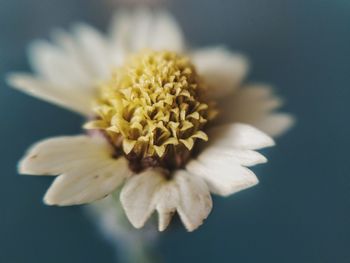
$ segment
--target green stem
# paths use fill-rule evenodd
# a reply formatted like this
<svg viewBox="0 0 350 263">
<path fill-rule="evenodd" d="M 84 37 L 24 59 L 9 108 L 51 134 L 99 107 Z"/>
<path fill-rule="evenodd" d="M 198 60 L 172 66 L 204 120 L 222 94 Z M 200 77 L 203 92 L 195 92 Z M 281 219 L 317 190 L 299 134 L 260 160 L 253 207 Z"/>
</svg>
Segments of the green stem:
<svg viewBox="0 0 350 263">
<path fill-rule="evenodd" d="M 154 255 L 149 247 L 145 246 L 145 243 L 141 241 L 140 243 L 136 241 L 131 244 L 123 244 L 124 249 L 119 249 L 120 253 L 120 257 L 119 257 L 122 263 L 139 263 L 137 262 L 144 263 L 154 263 L 159 262 Z"/>
<path fill-rule="evenodd" d="M 156 228 L 153 226 L 149 226 L 144 229 L 138 230 L 133 228 L 127 219 L 119 201 L 119 191 L 117 191 L 109 197 L 88 206 L 91 213 L 97 222 L 102 232 L 107 239 L 110 240 L 117 249 L 117 254 L 119 259 L 118 262 L 125 263 L 158 263 L 161 261 L 155 255 L 154 250 L 157 234 Z"/>
</svg>

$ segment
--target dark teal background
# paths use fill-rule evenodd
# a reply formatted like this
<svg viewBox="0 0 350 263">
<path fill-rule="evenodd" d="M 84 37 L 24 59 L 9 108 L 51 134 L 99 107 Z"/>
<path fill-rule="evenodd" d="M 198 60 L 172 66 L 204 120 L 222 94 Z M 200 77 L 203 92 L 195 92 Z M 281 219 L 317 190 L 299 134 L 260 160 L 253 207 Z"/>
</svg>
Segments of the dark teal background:
<svg viewBox="0 0 350 263">
<path fill-rule="evenodd" d="M 258 186 L 228 198 L 215 198 L 214 208 L 209 218 L 199 230 L 189 234 L 182 228 L 173 228 L 161 235 L 159 251 L 166 261 L 171 263 L 184 262 L 295 263 L 350 263 L 350 180 L 349 139 L 350 131 L 349 114 L 350 86 L 350 0 L 237 0 L 215 1 L 205 0 L 189 1 L 183 0 L 172 3 L 170 7 L 183 27 L 187 37 L 193 44 L 200 46 L 223 43 L 250 56 L 253 67 L 249 79 L 272 83 L 287 102 L 285 110 L 294 114 L 298 120 L 296 128 L 278 140 L 278 146 L 267 151 L 270 162 L 255 169 L 261 182 Z M 59 208 L 44 206 L 41 199 L 52 179 L 16 175 L 16 163 L 30 144 L 45 137 L 66 134 L 74 134 L 80 131 L 81 118 L 67 111 L 24 95 L 6 86 L 3 80 L 5 72 L 16 70 L 29 70 L 24 49 L 33 38 L 46 37 L 54 27 L 67 27 L 76 21 L 86 21 L 104 29 L 113 10 L 103 5 L 104 1 L 80 0 L 0 0 L 0 177 L 0 263 L 41 263 L 114 262 L 114 250 L 103 239 L 79 207 Z"/>
</svg>

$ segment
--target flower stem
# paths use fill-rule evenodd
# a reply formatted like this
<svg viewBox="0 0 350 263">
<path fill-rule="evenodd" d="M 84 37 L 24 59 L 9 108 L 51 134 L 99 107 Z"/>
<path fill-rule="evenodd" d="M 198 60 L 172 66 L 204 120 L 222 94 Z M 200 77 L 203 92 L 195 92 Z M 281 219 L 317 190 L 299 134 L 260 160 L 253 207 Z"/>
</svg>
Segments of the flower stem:
<svg viewBox="0 0 350 263">
<path fill-rule="evenodd" d="M 119 256 L 120 262 L 125 263 L 133 263 L 137 262 L 148 263 L 154 263 L 159 262 L 154 255 L 149 247 L 145 246 L 144 242 L 140 241 L 142 242 L 134 242 L 131 244 L 123 244 L 118 251 L 120 251 Z"/>
<path fill-rule="evenodd" d="M 89 205 L 88 208 L 91 215 L 93 216 L 94 220 L 98 225 L 105 238 L 111 242 L 117 251 L 118 262 L 127 263 L 133 263 L 137 262 L 144 263 L 156 263 L 161 261 L 157 258 L 153 250 L 155 245 L 158 233 L 153 225 L 148 225 L 141 230 L 137 230 L 132 227 L 126 217 L 119 201 L 119 191 L 117 191 L 110 196 L 102 200 Z"/>
</svg>

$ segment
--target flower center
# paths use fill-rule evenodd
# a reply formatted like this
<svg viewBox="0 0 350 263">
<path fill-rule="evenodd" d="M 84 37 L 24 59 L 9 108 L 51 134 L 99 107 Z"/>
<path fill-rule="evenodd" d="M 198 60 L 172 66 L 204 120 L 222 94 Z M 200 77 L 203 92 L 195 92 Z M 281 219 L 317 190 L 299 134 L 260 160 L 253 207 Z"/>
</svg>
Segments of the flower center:
<svg viewBox="0 0 350 263">
<path fill-rule="evenodd" d="M 215 117 L 216 113 L 213 103 L 205 97 L 205 87 L 197 74 L 195 69 L 187 57 L 168 51 L 159 51 L 145 50 L 131 56 L 122 67 L 116 69 L 111 79 L 100 87 L 100 94 L 94 110 L 98 118 L 84 126 L 89 129 L 102 129 L 116 148 L 122 150 L 136 171 L 149 166 L 157 166 L 178 167 L 184 164 L 198 140 L 208 141 L 208 137 L 203 130 L 208 122 Z"/>
</svg>

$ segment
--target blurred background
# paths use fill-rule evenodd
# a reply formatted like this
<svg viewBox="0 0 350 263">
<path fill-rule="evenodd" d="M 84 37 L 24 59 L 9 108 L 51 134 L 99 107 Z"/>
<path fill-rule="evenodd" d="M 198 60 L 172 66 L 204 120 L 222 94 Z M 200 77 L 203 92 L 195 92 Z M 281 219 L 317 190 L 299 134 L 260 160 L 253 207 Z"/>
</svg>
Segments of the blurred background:
<svg viewBox="0 0 350 263">
<path fill-rule="evenodd" d="M 346 0 L 179 0 L 163 4 L 172 11 L 182 26 L 189 41 L 196 47 L 224 43 L 234 50 L 240 51 L 249 56 L 253 67 L 248 79 L 271 83 L 286 102 L 284 110 L 293 113 L 298 119 L 297 124 L 289 133 L 277 140 L 278 146 L 266 152 L 270 162 L 255 169 L 261 182 L 258 186 L 237 194 L 229 198 L 215 198 L 214 209 L 206 222 L 199 230 L 189 234 L 182 228 L 173 228 L 162 234 L 159 244 L 159 252 L 166 262 L 197 262 L 324 263 L 329 262 L 350 263 L 350 193 L 349 154 L 350 138 L 349 110 L 350 88 L 350 1 Z M 69 28 L 76 21 L 86 21 L 104 31 L 112 14 L 118 7 L 117 2 L 112 0 L 0 0 L 0 202 L 0 262 L 13 263 L 31 262 L 40 263 L 115 262 L 115 249 L 104 240 L 81 207 L 57 208 L 44 206 L 41 199 L 52 179 L 20 176 L 16 172 L 16 163 L 30 144 L 43 138 L 58 135 L 79 133 L 82 120 L 79 116 L 11 89 L 4 82 L 4 73 L 15 70 L 29 71 L 26 55 L 26 47 L 32 39 L 48 37 L 51 30 L 57 27 Z"/>
</svg>

